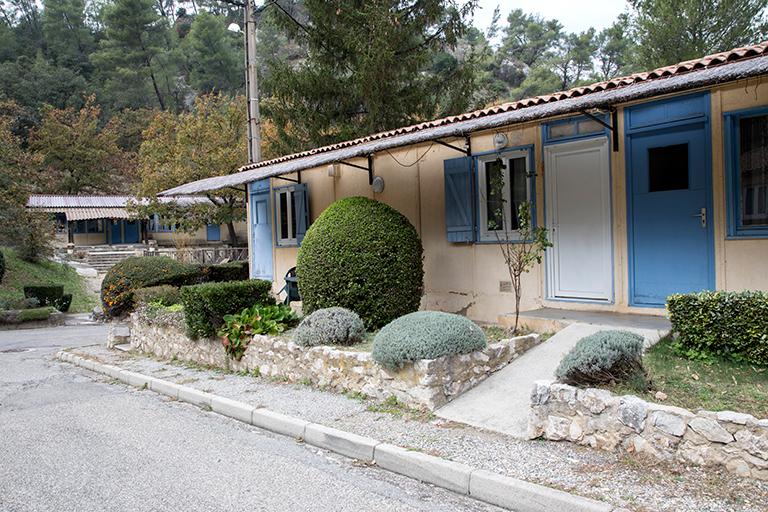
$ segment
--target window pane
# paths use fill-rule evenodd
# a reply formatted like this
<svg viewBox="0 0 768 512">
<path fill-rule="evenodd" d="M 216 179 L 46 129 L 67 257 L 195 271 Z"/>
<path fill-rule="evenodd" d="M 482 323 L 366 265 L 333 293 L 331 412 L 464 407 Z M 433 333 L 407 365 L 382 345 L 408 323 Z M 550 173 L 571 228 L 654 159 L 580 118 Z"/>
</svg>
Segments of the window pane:
<svg viewBox="0 0 768 512">
<path fill-rule="evenodd" d="M 578 134 L 583 135 L 583 134 L 598 133 L 604 130 L 603 126 L 594 120 L 590 119 L 586 120 L 578 121 Z"/>
<path fill-rule="evenodd" d="M 500 159 L 495 161 L 485 162 L 486 217 L 487 221 L 486 230 L 491 231 L 502 230 L 504 217 L 503 212 L 504 207 L 503 194 L 504 181 L 503 172 L 504 170 L 503 163 Z"/>
<path fill-rule="evenodd" d="M 512 219 L 510 230 L 517 230 L 519 226 L 517 213 L 521 204 L 527 200 L 527 178 L 526 159 L 522 157 L 510 160 L 510 175 L 511 205 Z"/>
<path fill-rule="evenodd" d="M 768 189 L 768 116 L 740 119 L 740 150 L 739 154 L 741 191 L 742 195 L 741 218 L 742 225 L 749 226 L 768 226 L 768 212 L 766 212 L 766 205 Z"/>
<path fill-rule="evenodd" d="M 564 123 L 552 124 L 549 128 L 549 134 L 550 138 L 557 138 L 562 137 L 571 136 L 575 135 L 575 125 L 571 122 L 566 122 Z"/>
<path fill-rule="evenodd" d="M 685 189 L 688 189 L 688 143 L 663 147 L 649 148 L 648 152 L 649 162 L 649 192 L 656 192 Z"/>
<path fill-rule="evenodd" d="M 288 200 L 287 193 L 279 193 L 280 210 L 280 238 L 285 239 L 289 238 L 288 229 Z"/>
<path fill-rule="evenodd" d="M 296 203 L 295 202 L 295 191 L 291 191 L 290 194 L 291 217 L 290 228 L 290 239 L 296 238 L 296 227 L 297 219 L 294 213 L 295 212 L 294 208 Z"/>
</svg>

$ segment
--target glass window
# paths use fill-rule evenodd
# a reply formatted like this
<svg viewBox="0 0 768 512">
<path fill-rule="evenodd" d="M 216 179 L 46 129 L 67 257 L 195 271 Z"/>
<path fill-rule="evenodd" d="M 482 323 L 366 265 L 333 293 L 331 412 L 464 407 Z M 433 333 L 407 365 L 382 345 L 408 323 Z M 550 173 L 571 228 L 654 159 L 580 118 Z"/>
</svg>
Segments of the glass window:
<svg viewBox="0 0 768 512">
<path fill-rule="evenodd" d="M 283 189 L 276 192 L 277 209 L 278 241 L 278 245 L 296 245 L 296 224 L 297 220 L 294 215 L 295 190 L 291 189 Z"/>
<path fill-rule="evenodd" d="M 768 115 L 744 118 L 739 121 L 739 147 L 738 156 L 741 205 L 740 217 L 742 226 L 748 227 L 759 226 L 764 227 L 768 226 L 768 211 L 766 207 L 768 200 Z"/>
<path fill-rule="evenodd" d="M 557 138 L 574 136 L 576 134 L 575 129 L 575 124 L 568 122 L 564 123 L 559 123 L 550 125 L 549 132 L 550 138 Z"/>
<path fill-rule="evenodd" d="M 480 159 L 479 172 L 480 239 L 484 241 L 495 241 L 508 238 L 516 238 L 519 225 L 517 214 L 520 204 L 530 200 L 530 191 L 528 171 L 528 152 L 518 151 L 501 157 L 485 160 Z"/>
<path fill-rule="evenodd" d="M 657 192 L 686 189 L 688 188 L 689 171 L 688 166 L 688 143 L 661 147 L 649 148 L 648 153 L 648 162 L 649 192 Z"/>
</svg>

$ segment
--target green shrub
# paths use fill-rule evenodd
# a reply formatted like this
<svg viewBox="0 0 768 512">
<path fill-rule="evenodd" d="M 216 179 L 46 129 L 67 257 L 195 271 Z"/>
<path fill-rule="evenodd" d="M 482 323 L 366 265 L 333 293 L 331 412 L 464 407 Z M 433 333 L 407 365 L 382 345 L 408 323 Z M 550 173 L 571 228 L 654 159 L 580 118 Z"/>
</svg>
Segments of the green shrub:
<svg viewBox="0 0 768 512">
<path fill-rule="evenodd" d="M 361 342 L 365 334 L 365 327 L 360 317 L 354 312 L 344 308 L 334 307 L 316 310 L 301 321 L 294 334 L 293 341 L 298 345 L 306 347 L 321 345 L 351 345 Z"/>
<path fill-rule="evenodd" d="M 0 251 L 0 283 L 1 283 L 5 274 L 6 267 L 5 258 L 2 251 Z"/>
<path fill-rule="evenodd" d="M 216 331 L 223 323 L 225 315 L 234 314 L 255 305 L 269 305 L 274 304 L 275 300 L 270 294 L 271 282 L 263 280 L 250 280 L 220 283 L 208 283 L 191 286 L 185 286 L 181 288 L 181 301 L 184 307 L 188 334 L 192 337 L 210 337 L 215 335 Z"/>
<path fill-rule="evenodd" d="M 723 357 L 746 361 L 762 365 L 768 365 L 768 293 L 757 291 L 731 292 L 720 291 L 688 294 L 671 295 L 667 300 L 667 307 L 672 325 L 672 331 L 677 334 L 675 349 L 679 354 L 691 358 Z"/>
<path fill-rule="evenodd" d="M 150 287 L 140 288 L 134 291 L 134 302 L 137 304 L 144 304 L 157 303 L 162 306 L 167 307 L 180 303 L 180 289 L 174 286 L 168 285 L 159 285 Z"/>
<path fill-rule="evenodd" d="M 62 298 L 64 291 L 64 287 L 61 285 L 36 285 L 32 286 L 24 286 L 23 291 L 25 298 L 33 298 L 37 300 L 40 307 L 50 306 L 54 306 L 57 301 Z"/>
<path fill-rule="evenodd" d="M 418 309 L 423 289 L 423 248 L 417 232 L 405 216 L 385 204 L 363 197 L 353 197 L 337 201 L 327 208 L 308 230 L 299 250 L 297 260 L 297 275 L 304 311 L 310 313 L 318 309 L 337 306 L 353 310 L 361 316 L 368 329 L 378 328 L 398 317 Z"/>
<path fill-rule="evenodd" d="M 574 386 L 588 386 L 617 383 L 628 383 L 636 385 L 638 381 L 643 381 L 645 374 L 642 363 L 643 337 L 630 332 L 617 330 L 605 330 L 585 337 L 578 341 L 574 347 L 561 361 L 555 373 L 556 378 L 560 381 Z"/>
<path fill-rule="evenodd" d="M 38 321 L 47 320 L 55 309 L 51 307 L 40 307 L 38 308 L 26 309 L 20 311 L 18 317 L 20 322 L 34 321 Z"/>
<path fill-rule="evenodd" d="M 31 309 L 40 307 L 40 303 L 38 299 L 31 297 L 33 298 L 16 299 L 18 300 L 10 299 L 0 299 L 0 310 L 14 310 Z"/>
<path fill-rule="evenodd" d="M 419 311 L 402 316 L 385 326 L 374 338 L 372 355 L 374 359 L 387 369 L 398 369 L 406 362 L 424 359 L 433 359 L 441 356 L 463 354 L 482 349 L 486 346 L 486 338 L 482 329 L 470 320 L 462 316 L 448 313 L 432 311 Z"/>
<path fill-rule="evenodd" d="M 203 282 L 218 282 L 243 281 L 249 279 L 249 269 L 248 262 L 239 262 L 234 262 L 215 265 L 204 265 L 200 266 L 201 277 Z"/>
<path fill-rule="evenodd" d="M 133 297 L 135 289 L 165 284 L 179 286 L 199 282 L 200 276 L 199 270 L 196 266 L 181 262 L 165 256 L 153 256 L 151 257 L 133 257 L 125 259 L 114 266 L 108 271 L 102 283 L 101 292 L 101 298 L 104 311 L 108 316 L 116 317 L 130 311 L 133 306 Z"/>
<path fill-rule="evenodd" d="M 218 333 L 227 352 L 233 359 L 240 360 L 254 335 L 260 334 L 265 335 L 276 335 L 281 333 L 288 327 L 295 326 L 299 319 L 289 306 L 282 305 L 258 305 L 245 309 L 241 313 L 224 316 L 224 323 Z"/>
</svg>

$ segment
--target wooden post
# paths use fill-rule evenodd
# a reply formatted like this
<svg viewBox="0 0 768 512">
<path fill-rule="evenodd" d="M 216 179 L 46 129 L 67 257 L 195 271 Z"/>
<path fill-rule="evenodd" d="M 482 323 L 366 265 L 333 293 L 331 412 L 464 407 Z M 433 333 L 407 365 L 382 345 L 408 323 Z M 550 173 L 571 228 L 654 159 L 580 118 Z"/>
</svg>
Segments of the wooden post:
<svg viewBox="0 0 768 512">
<path fill-rule="evenodd" d="M 258 76 L 256 52 L 256 25 L 254 0 L 246 0 L 244 8 L 245 30 L 246 92 L 248 111 L 248 141 L 249 163 L 259 162 L 261 158 L 261 143 Z"/>
</svg>

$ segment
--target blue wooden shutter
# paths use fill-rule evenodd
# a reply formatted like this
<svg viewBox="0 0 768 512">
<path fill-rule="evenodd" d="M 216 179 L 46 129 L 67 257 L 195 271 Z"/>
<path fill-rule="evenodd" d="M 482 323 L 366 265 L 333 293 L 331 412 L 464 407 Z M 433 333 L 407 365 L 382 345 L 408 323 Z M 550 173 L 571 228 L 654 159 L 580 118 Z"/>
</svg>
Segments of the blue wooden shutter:
<svg viewBox="0 0 768 512">
<path fill-rule="evenodd" d="M 475 241 L 475 228 L 474 215 L 472 159 L 467 157 L 444 160 L 445 194 L 445 216 L 447 240 L 451 242 L 464 243 Z"/>
<path fill-rule="evenodd" d="M 296 219 L 296 236 L 297 244 L 300 245 L 305 235 L 310 224 L 309 211 L 309 204 L 308 193 L 306 184 L 297 184 L 294 189 L 294 215 Z"/>
</svg>

